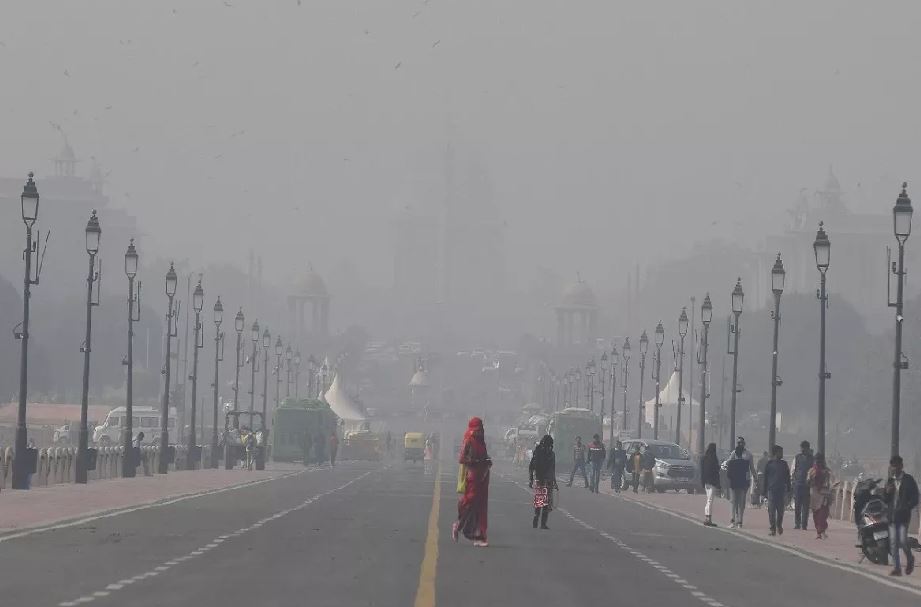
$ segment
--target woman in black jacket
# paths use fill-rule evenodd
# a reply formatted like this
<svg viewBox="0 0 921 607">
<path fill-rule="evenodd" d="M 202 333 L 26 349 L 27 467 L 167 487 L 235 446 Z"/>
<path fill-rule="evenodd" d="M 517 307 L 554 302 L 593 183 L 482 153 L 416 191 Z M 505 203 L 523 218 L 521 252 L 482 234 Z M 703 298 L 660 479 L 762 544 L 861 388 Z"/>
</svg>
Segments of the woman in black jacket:
<svg viewBox="0 0 921 607">
<path fill-rule="evenodd" d="M 553 505 L 553 491 L 557 486 L 555 470 L 555 455 L 553 449 L 553 438 L 549 435 L 545 435 L 534 450 L 529 466 L 529 487 L 534 488 L 534 513 L 532 525 L 536 529 L 540 520 L 541 529 L 548 529 L 547 520 Z M 533 484 L 537 480 L 537 485 Z"/>
<path fill-rule="evenodd" d="M 714 493 L 720 493 L 720 465 L 716 451 L 716 444 L 711 442 L 708 446 L 701 462 L 701 480 L 706 496 L 704 526 L 716 526 L 712 521 L 711 510 L 714 497 Z"/>
</svg>

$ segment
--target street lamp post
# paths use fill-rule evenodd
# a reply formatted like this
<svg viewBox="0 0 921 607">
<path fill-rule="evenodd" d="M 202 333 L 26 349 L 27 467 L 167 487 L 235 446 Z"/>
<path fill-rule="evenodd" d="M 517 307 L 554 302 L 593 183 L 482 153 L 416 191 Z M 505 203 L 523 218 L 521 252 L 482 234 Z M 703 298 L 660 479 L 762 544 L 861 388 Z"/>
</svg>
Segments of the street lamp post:
<svg viewBox="0 0 921 607">
<path fill-rule="evenodd" d="M 235 322 L 234 327 L 237 335 L 236 342 L 236 351 L 235 374 L 233 393 L 234 393 L 233 408 L 234 413 L 239 412 L 239 383 L 240 369 L 244 366 L 245 362 L 241 359 L 242 351 L 242 334 L 245 324 L 245 318 L 241 307 L 235 316 Z M 233 425 L 234 429 L 239 429 L 239 420 L 237 415 L 233 415 Z"/>
<path fill-rule="evenodd" d="M 280 336 L 277 336 L 275 344 L 275 349 L 276 363 L 274 369 L 276 393 L 275 396 L 275 404 L 276 410 L 280 405 L 281 361 L 283 353 L 283 344 Z"/>
<path fill-rule="evenodd" d="M 775 307 L 773 315 L 774 323 L 772 361 L 772 381 L 769 435 L 768 446 L 771 454 L 776 441 L 777 388 L 782 383 L 778 375 L 778 350 L 780 318 L 780 300 L 784 288 L 785 274 L 780 253 L 778 254 L 771 272 L 772 284 L 772 290 L 775 300 Z"/>
<path fill-rule="evenodd" d="M 286 396 L 289 397 L 291 396 L 291 388 L 292 364 L 293 352 L 289 344 L 285 352 L 286 378 Z"/>
<path fill-rule="evenodd" d="M 213 319 L 216 331 L 215 336 L 215 351 L 213 389 L 213 423 L 211 443 L 210 466 L 213 469 L 218 468 L 218 426 L 219 404 L 219 364 L 223 359 L 224 334 L 221 330 L 221 326 L 223 319 L 223 306 L 219 295 L 213 309 Z"/>
<path fill-rule="evenodd" d="M 729 327 L 731 335 L 729 341 L 728 353 L 733 357 L 730 415 L 730 425 L 728 443 L 730 449 L 734 444 L 736 433 L 736 416 L 738 388 L 738 365 L 740 330 L 740 320 L 744 296 L 741 284 L 741 278 L 737 278 L 737 282 L 731 294 L 731 305 L 734 322 L 731 322 Z"/>
<path fill-rule="evenodd" d="M 308 356 L 308 391 L 310 399 L 316 398 L 317 394 L 316 387 L 317 362 L 313 355 Z"/>
<path fill-rule="evenodd" d="M 891 455 L 899 455 L 900 425 L 900 374 L 902 369 L 907 369 L 908 363 L 903 360 L 902 347 L 903 301 L 904 277 L 906 273 L 904 269 L 904 247 L 911 230 L 911 220 L 913 211 L 910 199 L 907 194 L 907 183 L 906 181 L 893 209 L 893 217 L 894 233 L 898 243 L 898 265 L 892 264 L 890 271 L 897 276 L 897 295 L 896 302 L 888 301 L 889 307 L 896 307 L 896 319 L 895 350 L 893 370 L 893 381 L 891 433 Z M 887 300 L 892 298 L 887 293 Z M 889 282 L 887 279 L 887 291 Z"/>
<path fill-rule="evenodd" d="M 599 405 L 600 409 L 601 425 L 602 430 L 601 434 L 602 442 L 604 437 L 603 432 L 605 400 L 605 387 L 607 371 L 608 356 L 606 351 L 604 351 L 600 359 L 600 370 L 599 374 L 600 382 L 600 398 Z M 611 419 L 611 424 L 613 424 L 613 416 Z"/>
<path fill-rule="evenodd" d="M 646 356 L 648 352 L 649 339 L 644 329 L 640 339 L 640 351 L 641 355 L 640 366 L 640 384 L 638 408 L 638 416 L 637 437 L 642 439 L 642 432 L 644 424 L 645 411 L 644 392 L 645 372 Z"/>
<path fill-rule="evenodd" d="M 164 383 L 160 417 L 160 432 L 158 466 L 158 474 L 164 474 L 168 473 L 169 459 L 169 437 L 168 424 L 170 379 L 171 363 L 170 358 L 172 337 L 179 336 L 172 319 L 179 313 L 172 308 L 177 286 L 177 275 L 172 261 L 166 275 L 165 286 L 165 292 L 168 298 L 168 308 L 166 318 L 166 341 L 164 367 L 161 372 L 164 376 Z"/>
<path fill-rule="evenodd" d="M 267 327 L 263 333 L 263 345 L 264 352 L 263 365 L 263 375 L 264 375 L 262 400 L 263 429 L 268 431 L 269 425 L 267 415 L 267 395 L 269 368 L 268 365 L 269 349 L 271 346 L 271 336 Z"/>
<path fill-rule="evenodd" d="M 689 319 L 686 312 L 686 308 L 683 307 L 678 322 L 680 340 L 679 341 L 679 393 L 676 414 L 676 425 L 675 429 L 676 437 L 675 442 L 680 445 L 681 421 L 681 416 L 682 406 L 685 401 L 683 394 L 683 380 L 684 348 L 685 338 L 688 331 Z M 688 447 L 690 450 L 690 446 L 691 437 L 689 432 L 688 441 Z M 692 415 L 692 409 L 689 409 L 688 414 L 689 420 Z"/>
<path fill-rule="evenodd" d="M 83 381 L 77 458 L 75 472 L 75 483 L 86 484 L 88 475 L 88 399 L 92 326 L 92 308 L 99 304 L 98 297 L 94 298 L 93 290 L 99 279 L 99 273 L 96 268 L 96 257 L 100 246 L 101 229 L 94 209 L 85 229 L 85 242 L 89 260 L 88 265 L 85 334 L 85 339 L 81 351 L 84 355 Z"/>
<path fill-rule="evenodd" d="M 610 392 L 611 396 L 610 401 L 610 417 L 609 440 L 609 444 L 612 448 L 614 444 L 614 419 L 617 367 L 619 355 L 616 346 L 612 345 L 611 354 L 611 387 Z"/>
<path fill-rule="evenodd" d="M 203 347 L 203 336 L 200 315 L 203 308 L 204 295 L 200 277 L 192 296 L 193 309 L 195 313 L 194 328 L 193 359 L 192 375 L 188 378 L 192 381 L 191 395 L 190 426 L 187 451 L 187 470 L 193 470 L 198 459 L 197 444 L 197 384 L 199 349 Z"/>
<path fill-rule="evenodd" d="M 622 348 L 623 384 L 623 431 L 626 432 L 628 428 L 627 407 L 628 379 L 629 363 L 631 351 L 629 337 L 626 337 Z M 642 365 L 641 367 L 641 384 L 642 382 Z"/>
<path fill-rule="evenodd" d="M 299 396 L 299 377 L 302 360 L 301 355 L 299 350 L 297 350 L 294 356 L 294 365 L 295 369 L 294 373 L 295 381 L 294 380 L 295 388 L 295 399 L 297 400 Z"/>
<path fill-rule="evenodd" d="M 250 395 L 249 422 L 252 427 L 253 421 L 253 415 L 255 411 L 255 400 L 257 361 L 257 347 L 260 337 L 260 328 L 257 320 L 253 324 L 251 328 L 252 352 L 250 360 L 251 372 L 251 381 L 249 395 Z M 251 426 L 249 430 L 254 430 Z"/>
<path fill-rule="evenodd" d="M 12 489 L 29 489 L 29 475 L 32 469 L 31 463 L 26 456 L 28 450 L 27 423 L 28 352 L 31 285 L 38 285 L 38 271 L 33 280 L 32 256 L 38 252 L 32 236 L 32 229 L 37 218 L 39 207 L 39 195 L 33 178 L 34 174 L 30 172 L 21 197 L 21 214 L 26 230 L 26 247 L 23 252 L 25 267 L 23 298 L 23 318 L 20 332 L 15 334 L 21 341 L 19 397 L 12 484 Z"/>
<path fill-rule="evenodd" d="M 825 453 L 826 433 L 825 429 L 826 413 L 825 409 L 826 399 L 826 381 L 831 375 L 827 372 L 826 359 L 826 311 L 828 299 L 826 291 L 826 275 L 830 262 L 830 241 L 823 227 L 823 222 L 820 222 L 814 243 L 814 249 L 817 267 L 820 273 L 820 288 L 817 294 L 820 304 L 820 350 L 819 393 L 817 429 L 817 452 Z"/>
<path fill-rule="evenodd" d="M 661 406 L 660 397 L 661 363 L 661 348 L 664 342 L 664 328 L 660 320 L 655 330 L 655 344 L 656 348 L 655 357 L 655 373 L 654 377 L 655 383 L 654 421 L 653 426 L 653 438 L 658 441 L 659 425 L 659 410 Z"/>
<path fill-rule="evenodd" d="M 706 400 L 708 396 L 707 384 L 708 346 L 708 334 L 710 323 L 712 320 L 712 305 L 708 292 L 701 307 L 701 321 L 703 325 L 703 333 L 701 347 L 698 353 L 697 361 L 700 366 L 700 394 L 697 443 L 697 452 L 699 456 L 703 456 L 705 449 L 706 435 Z"/>
<path fill-rule="evenodd" d="M 124 455 L 122 462 L 122 478 L 135 478 L 137 463 L 133 456 L 133 340 L 134 334 L 133 323 L 140 321 L 140 298 L 141 284 L 139 280 L 135 291 L 135 279 L 138 268 L 138 255 L 132 238 L 125 254 L 124 267 L 129 284 L 128 311 L 128 347 L 125 362 L 127 367 L 126 386 L 126 413 L 122 439 Z"/>
<path fill-rule="evenodd" d="M 587 395 L 587 399 L 591 413 L 594 413 L 594 386 L 595 364 L 594 358 L 592 359 L 586 364 L 585 375 L 585 380 Z"/>
</svg>

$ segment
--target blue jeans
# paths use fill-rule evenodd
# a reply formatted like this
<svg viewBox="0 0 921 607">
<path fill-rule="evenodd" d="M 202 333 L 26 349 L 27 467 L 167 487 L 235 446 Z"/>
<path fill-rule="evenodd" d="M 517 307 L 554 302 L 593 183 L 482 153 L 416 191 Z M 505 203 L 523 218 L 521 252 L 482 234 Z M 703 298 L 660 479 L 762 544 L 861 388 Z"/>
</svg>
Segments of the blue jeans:
<svg viewBox="0 0 921 607">
<path fill-rule="evenodd" d="M 808 520 L 810 508 L 810 493 L 809 486 L 805 483 L 794 484 L 795 512 L 795 526 L 804 530 L 808 529 Z"/>
<path fill-rule="evenodd" d="M 591 463 L 591 488 L 593 492 L 598 493 L 599 489 L 600 480 L 601 474 L 601 464 Z"/>
<path fill-rule="evenodd" d="M 783 524 L 783 518 L 786 502 L 786 492 L 783 490 L 770 490 L 767 495 L 769 522 L 771 531 L 775 531 L 782 528 Z"/>
<path fill-rule="evenodd" d="M 889 530 L 890 550 L 893 561 L 893 565 L 895 569 L 901 569 L 900 556 L 899 552 L 901 548 L 905 553 L 907 563 L 912 563 L 912 557 L 908 543 L 908 523 L 890 523 Z"/>
<path fill-rule="evenodd" d="M 585 482 L 585 486 L 588 487 L 589 485 L 585 467 L 585 461 L 578 461 L 574 462 L 574 466 L 571 472 L 570 477 L 568 484 L 571 486 L 575 475 L 577 471 L 581 471 L 581 473 Z"/>
</svg>

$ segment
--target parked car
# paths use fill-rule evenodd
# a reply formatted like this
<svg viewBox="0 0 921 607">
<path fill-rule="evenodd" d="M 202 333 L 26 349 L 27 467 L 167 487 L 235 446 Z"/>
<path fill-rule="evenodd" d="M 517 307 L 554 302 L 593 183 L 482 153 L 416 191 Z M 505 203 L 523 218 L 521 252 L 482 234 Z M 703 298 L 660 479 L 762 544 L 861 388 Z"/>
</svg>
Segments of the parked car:
<svg viewBox="0 0 921 607">
<path fill-rule="evenodd" d="M 668 490 L 685 490 L 689 493 L 693 493 L 699 489 L 699 478 L 697 465 L 691 458 L 688 452 L 677 444 L 667 441 L 648 439 L 628 439 L 623 442 L 624 448 L 628 454 L 628 466 L 631 462 L 631 455 L 644 446 L 651 451 L 655 457 L 655 467 L 653 471 L 653 484 L 656 491 L 661 492 Z"/>
</svg>

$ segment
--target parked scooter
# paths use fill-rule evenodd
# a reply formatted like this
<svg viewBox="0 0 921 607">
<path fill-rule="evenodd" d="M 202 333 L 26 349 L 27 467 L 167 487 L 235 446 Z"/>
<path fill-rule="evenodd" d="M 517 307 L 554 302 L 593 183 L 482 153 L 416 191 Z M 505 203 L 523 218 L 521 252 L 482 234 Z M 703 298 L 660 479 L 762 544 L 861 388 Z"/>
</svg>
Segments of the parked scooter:
<svg viewBox="0 0 921 607">
<path fill-rule="evenodd" d="M 865 558 L 876 564 L 888 564 L 890 548 L 888 510 L 884 497 L 884 486 L 881 479 L 867 479 L 859 481 L 854 492 L 853 510 L 858 534 L 858 546 L 862 553 L 861 561 Z"/>
</svg>

